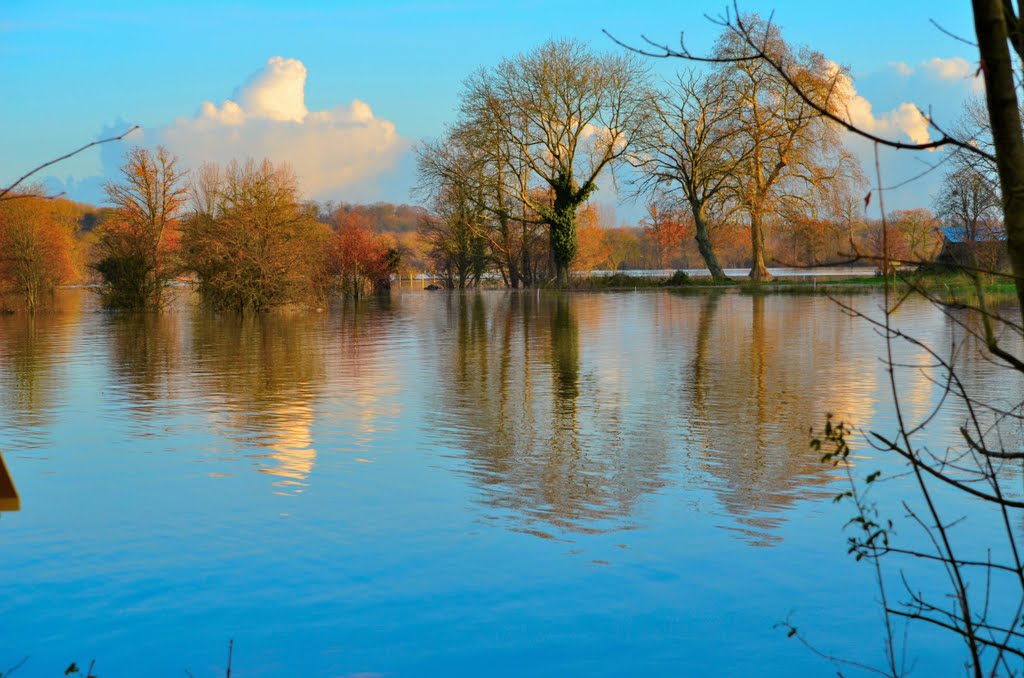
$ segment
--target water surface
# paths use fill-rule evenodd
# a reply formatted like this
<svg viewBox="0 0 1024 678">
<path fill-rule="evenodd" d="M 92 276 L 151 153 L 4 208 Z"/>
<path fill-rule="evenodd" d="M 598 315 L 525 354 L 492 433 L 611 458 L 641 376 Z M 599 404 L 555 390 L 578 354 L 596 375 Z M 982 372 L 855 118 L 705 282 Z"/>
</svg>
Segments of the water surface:
<svg viewBox="0 0 1024 678">
<path fill-rule="evenodd" d="M 847 557 L 842 527 L 851 511 L 832 502 L 846 476 L 808 450 L 809 429 L 831 412 L 865 427 L 892 427 L 892 409 L 878 332 L 822 296 L 637 293 L 562 294 L 538 292 L 408 293 L 320 312 L 243 317 L 206 313 L 182 297 L 163 315 L 104 314 L 86 292 L 68 291 L 52 313 L 0 317 L 0 446 L 22 495 L 23 510 L 0 519 L 0 671 L 29 655 L 18 675 L 55 675 L 70 662 L 96 658 L 99 675 L 223 675 L 228 638 L 235 640 L 233 675 L 781 675 L 830 673 L 833 669 L 773 626 L 788 617 L 834 655 L 880 659 L 879 613 L 870 570 Z M 939 346 L 952 345 L 964 332 L 926 302 L 910 300 L 897 315 L 898 323 Z M 961 353 L 965 378 L 1012 401 L 1022 393 L 1019 382 L 967 349 Z M 922 369 L 899 372 L 901 395 L 911 417 L 926 417 L 941 391 Z M 922 676 L 961 656 L 956 645 L 922 632 L 911 637 Z M 962 413 L 952 406 L 928 427 L 933 445 L 949 445 Z M 858 448 L 855 469 L 897 471 L 895 462 Z M 842 299 L 870 313 L 881 307 L 881 296 L 867 293 Z M 928 355 L 908 347 L 898 357 L 908 365 L 927 365 Z M 898 478 L 881 491 L 897 498 L 910 490 Z"/>
</svg>

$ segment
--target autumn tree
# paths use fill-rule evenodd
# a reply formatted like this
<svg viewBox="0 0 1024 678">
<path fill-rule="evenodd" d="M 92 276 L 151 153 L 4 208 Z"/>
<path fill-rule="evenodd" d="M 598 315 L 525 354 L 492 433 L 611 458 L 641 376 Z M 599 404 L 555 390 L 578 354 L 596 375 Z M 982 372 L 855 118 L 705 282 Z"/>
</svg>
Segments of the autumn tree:
<svg viewBox="0 0 1024 678">
<path fill-rule="evenodd" d="M 635 229 L 627 226 L 622 226 L 605 229 L 604 239 L 608 252 L 607 261 L 610 270 L 617 271 L 624 267 L 636 266 L 639 262 L 640 256 L 640 248 L 638 235 Z"/>
<path fill-rule="evenodd" d="M 395 243 L 390 239 L 375 233 L 371 220 L 357 212 L 337 215 L 337 229 L 331 241 L 328 252 L 328 271 L 344 294 L 358 296 L 367 291 L 381 292 L 390 289 L 391 276 L 397 273 L 400 260 L 400 253 Z"/>
<path fill-rule="evenodd" d="M 153 151 L 137 146 L 128 152 L 119 183 L 109 183 L 104 187 L 108 200 L 115 208 L 97 232 L 95 269 L 101 276 L 100 293 L 105 305 L 112 308 L 135 310 L 158 308 L 166 285 L 179 271 L 178 254 L 180 217 L 188 193 L 177 167 L 177 158 L 162 146 Z"/>
<path fill-rule="evenodd" d="M 567 285 L 569 267 L 578 249 L 576 228 L 577 212 L 596 189 L 598 177 L 626 155 L 646 120 L 646 69 L 633 54 L 596 54 L 585 44 L 571 40 L 552 40 L 525 54 L 503 61 L 493 69 L 481 71 L 466 82 L 458 126 L 472 139 L 483 139 L 484 143 L 473 143 L 486 161 L 502 171 L 495 179 L 531 213 L 528 218 L 544 223 L 548 229 L 550 249 L 559 286 Z"/>
<path fill-rule="evenodd" d="M 75 275 L 74 256 L 74 234 L 77 222 L 62 217 L 71 205 L 66 201 L 46 199 L 30 193 L 9 193 L 0 204 L 0 289 L 16 296 L 23 302 L 30 313 L 42 305 L 58 286 L 69 281 Z"/>
<path fill-rule="evenodd" d="M 472 199 L 466 194 L 467 186 L 455 183 L 438 193 L 433 204 L 434 214 L 423 217 L 420 222 L 419 231 L 428 248 L 428 255 L 434 264 L 434 270 L 440 274 L 449 288 L 464 288 L 470 285 L 477 285 L 490 264 L 487 214 L 478 201 Z"/>
<path fill-rule="evenodd" d="M 841 145 L 838 126 L 820 112 L 813 102 L 830 110 L 838 110 L 845 106 L 846 90 L 836 87 L 837 69 L 821 53 L 805 48 L 794 50 L 783 38 L 777 26 L 767 23 L 755 15 L 747 15 L 742 20 L 756 45 L 777 61 L 788 64 L 789 76 L 801 89 L 803 96 L 766 62 L 758 58 L 744 37 L 731 30 L 724 31 L 714 51 L 717 71 L 736 100 L 735 113 L 728 122 L 733 156 L 740 158 L 731 188 L 732 199 L 747 218 L 750 230 L 752 264 L 749 277 L 756 282 L 770 279 L 766 264 L 765 223 L 773 214 L 811 206 L 820 195 L 846 180 L 856 170 L 854 161 Z"/>
<path fill-rule="evenodd" d="M 194 273 L 202 299 L 216 309 L 260 312 L 287 304 L 314 304 L 322 301 L 327 289 L 327 254 L 331 236 L 330 228 L 318 222 L 313 211 L 301 202 L 295 177 L 288 167 L 263 160 L 260 164 L 250 160 L 243 164 L 233 161 L 222 171 L 217 165 L 203 165 L 192 182 L 193 208 L 182 230 L 182 256 L 186 268 Z"/>
<path fill-rule="evenodd" d="M 579 211 L 577 224 L 578 250 L 572 265 L 572 270 L 588 274 L 607 265 L 612 252 L 610 247 L 605 238 L 605 230 L 600 222 L 600 213 L 595 204 L 588 204 Z"/>
<path fill-rule="evenodd" d="M 813 266 L 825 264 L 838 258 L 838 252 L 846 242 L 847 228 L 843 223 L 832 219 L 819 217 L 810 213 L 800 212 L 783 217 L 784 225 L 778 231 L 777 236 L 782 250 L 787 253 L 784 260 L 787 264 L 799 266 Z"/>
<path fill-rule="evenodd" d="M 647 210 L 647 216 L 639 224 L 650 237 L 656 248 L 654 265 L 658 268 L 664 268 L 670 265 L 673 260 L 681 254 L 684 241 L 692 230 L 692 220 L 686 219 L 682 211 L 663 201 L 653 200 L 648 203 Z"/>
<path fill-rule="evenodd" d="M 919 208 L 906 210 L 895 210 L 887 215 L 886 223 L 889 252 L 889 258 L 895 261 L 918 262 L 930 262 L 937 255 L 942 243 L 941 230 L 941 223 L 928 209 Z M 881 258 L 881 224 L 877 230 L 875 255 Z"/>
</svg>

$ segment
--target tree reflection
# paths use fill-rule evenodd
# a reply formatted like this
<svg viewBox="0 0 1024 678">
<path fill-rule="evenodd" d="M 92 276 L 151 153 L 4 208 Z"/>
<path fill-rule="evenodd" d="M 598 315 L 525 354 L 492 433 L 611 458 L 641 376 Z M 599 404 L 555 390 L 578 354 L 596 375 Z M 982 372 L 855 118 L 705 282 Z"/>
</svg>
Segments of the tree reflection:
<svg viewBox="0 0 1024 678">
<path fill-rule="evenodd" d="M 192 343 L 193 368 L 200 381 L 200 387 L 213 404 L 214 411 L 222 415 L 217 422 L 225 425 L 230 436 L 249 458 L 257 460 L 259 472 L 278 477 L 274 485 L 279 494 L 297 494 L 302 492 L 315 465 L 317 452 L 312 443 L 313 406 L 324 380 L 324 361 L 317 333 L 324 321 L 322 316 L 307 314 L 265 314 L 238 316 L 197 312 L 193 322 Z"/>
<path fill-rule="evenodd" d="M 702 300 L 694 334 L 694 356 L 690 384 L 690 403 L 703 469 L 718 481 L 712 485 L 724 508 L 738 519 L 740 531 L 755 545 L 769 545 L 778 539 L 773 533 L 785 518 L 785 512 L 795 501 L 833 493 L 827 487 L 835 473 L 808 449 L 809 427 L 820 425 L 826 411 L 843 412 L 848 420 L 867 421 L 876 405 L 873 396 L 862 398 L 857 394 L 874 393 L 874 379 L 855 365 L 829 365 L 827 356 L 845 355 L 841 347 L 848 323 L 835 309 L 821 308 L 826 299 L 755 294 L 750 296 L 712 295 Z M 842 385 L 839 389 L 828 388 L 831 383 Z"/>
<path fill-rule="evenodd" d="M 334 401 L 330 409 L 332 429 L 336 432 L 338 450 L 365 454 L 372 452 L 375 444 L 383 433 L 397 430 L 404 402 L 402 398 L 403 375 L 392 351 L 402 351 L 391 344 L 400 341 L 401 333 L 395 327 L 398 302 L 388 294 L 354 300 L 346 298 L 330 317 L 330 343 L 334 344 L 330 373 L 331 382 L 329 391 L 342 396 Z"/>
<path fill-rule="evenodd" d="M 509 291 L 503 295 L 454 294 L 449 297 L 446 317 L 440 318 L 437 333 L 452 339 L 441 347 L 440 396 L 435 414 L 445 446 L 456 446 L 468 461 L 466 471 L 478 484 L 491 518 L 511 520 L 513 529 L 553 538 L 552 528 L 572 532 L 622 528 L 639 497 L 661 487 L 665 461 L 665 447 L 638 451 L 624 433 L 621 422 L 602 401 L 615 402 L 615 393 L 605 391 L 596 367 L 588 373 L 581 357 L 579 311 L 596 324 L 598 306 L 578 296 Z"/>
<path fill-rule="evenodd" d="M 984 339 L 985 333 L 981 314 L 973 308 L 943 308 L 944 333 L 933 345 L 943 357 L 947 359 L 956 371 L 957 382 L 949 386 L 955 390 L 961 388 L 966 397 L 947 398 L 944 406 L 960 420 L 957 424 L 966 424 L 971 417 L 976 417 L 981 425 L 998 431 L 1002 447 L 1009 449 L 1024 449 L 1024 419 L 1013 413 L 1020 411 L 1024 392 L 1024 374 L 1018 371 L 1005 369 L 1002 364 L 994 362 L 986 349 Z M 928 383 L 932 396 L 925 404 L 923 416 L 919 414 L 919 421 L 938 405 L 941 393 L 947 382 L 947 375 L 943 369 L 935 367 L 935 360 L 920 349 L 916 352 L 919 365 L 917 379 Z M 1004 317 L 1011 317 L 1018 311 L 1014 301 L 998 299 L 988 310 Z M 1004 331 L 999 338 L 1000 345 L 1019 354 L 1023 348 L 1020 335 Z M 1000 466 L 1000 474 L 1020 473 L 1020 467 L 1013 464 Z M 948 441 L 949 445 L 963 446 L 964 441 L 956 427 L 957 439 Z M 909 401 L 917 414 L 920 409 L 912 391 Z M 938 384 L 940 388 L 933 387 L 933 382 Z M 904 394 L 901 388 L 901 401 Z"/>
<path fill-rule="evenodd" d="M 4 385 L 0 390 L 3 428 L 15 436 L 14 441 L 18 446 L 37 448 L 46 446 L 50 430 L 55 420 L 55 411 L 63 394 L 62 366 L 66 363 L 65 354 L 73 349 L 72 343 L 81 313 L 82 295 L 77 291 L 59 290 L 55 295 L 53 305 L 41 312 L 0 315 L 0 378 Z"/>
<path fill-rule="evenodd" d="M 120 313 L 111 315 L 106 318 L 111 345 L 111 371 L 115 387 L 137 412 L 149 413 L 164 406 L 164 401 L 175 398 L 185 386 L 173 382 L 180 378 L 182 362 L 180 335 L 180 317 L 175 313 Z"/>
</svg>

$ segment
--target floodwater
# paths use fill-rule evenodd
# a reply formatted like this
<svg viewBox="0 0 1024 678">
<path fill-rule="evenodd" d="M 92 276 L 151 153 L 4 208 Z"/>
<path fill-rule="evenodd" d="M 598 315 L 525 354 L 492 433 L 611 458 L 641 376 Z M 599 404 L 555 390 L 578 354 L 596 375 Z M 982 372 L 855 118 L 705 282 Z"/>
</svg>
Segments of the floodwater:
<svg viewBox="0 0 1024 678">
<path fill-rule="evenodd" d="M 51 313 L 0 316 L 0 447 L 21 494 L 22 510 L 0 518 L 0 672 L 28 657 L 16 676 L 59 675 L 72 660 L 102 676 L 223 676 L 231 638 L 234 676 L 832 675 L 836 669 L 775 626 L 788 618 L 823 652 L 872 664 L 882 661 L 881 617 L 872 568 L 847 556 L 844 526 L 853 508 L 832 498 L 848 487 L 845 474 L 808 450 L 809 428 L 823 425 L 826 411 L 862 427 L 890 431 L 894 423 L 881 336 L 823 296 L 670 293 L 408 292 L 317 313 L 284 313 L 242 318 L 205 312 L 181 297 L 163 314 L 120 316 L 101 312 L 88 292 L 67 290 Z M 906 417 L 924 419 L 941 399 L 925 352 L 911 346 L 899 353 L 898 383 Z M 947 350 L 963 333 L 958 323 L 922 300 L 909 299 L 893 318 L 903 329 Z M 962 653 L 959 643 L 928 630 L 909 633 L 907 654 L 921 676 L 952 670 Z M 1021 381 L 964 348 L 959 366 L 970 385 L 1020 400 Z M 937 449 L 952 443 L 964 412 L 952 403 L 927 425 L 927 441 Z M 864 445 L 855 448 L 854 474 L 899 472 L 899 463 Z M 878 488 L 882 500 L 910 496 L 913 480 L 901 475 Z M 883 299 L 872 292 L 840 299 L 876 316 Z M 909 562 L 904 571 L 928 584 L 942 579 L 936 570 Z M 974 524 L 968 536 L 979 544 L 992 535 Z"/>
</svg>

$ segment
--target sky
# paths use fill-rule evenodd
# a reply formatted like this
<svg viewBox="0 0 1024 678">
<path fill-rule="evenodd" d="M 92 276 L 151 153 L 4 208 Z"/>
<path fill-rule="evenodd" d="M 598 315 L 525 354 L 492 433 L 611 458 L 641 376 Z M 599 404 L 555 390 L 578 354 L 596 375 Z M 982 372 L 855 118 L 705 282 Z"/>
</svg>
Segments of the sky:
<svg viewBox="0 0 1024 678">
<path fill-rule="evenodd" d="M 47 188 L 85 202 L 102 203 L 102 184 L 114 178 L 129 145 L 167 145 L 188 168 L 206 161 L 267 157 L 292 164 L 306 196 L 320 200 L 414 202 L 415 165 L 412 150 L 416 142 L 441 136 L 456 115 L 462 83 L 472 72 L 534 48 L 549 38 L 570 37 L 586 41 L 597 51 L 619 50 L 602 29 L 631 44 L 644 37 L 677 45 L 681 31 L 693 51 L 708 50 L 721 30 L 706 18 L 720 15 L 728 8 L 724 0 L 616 1 L 393 2 L 264 2 L 170 1 L 4 0 L 0 13 L 0 59 L 5 66 L 0 111 L 0 186 L 6 186 L 31 168 L 93 140 L 116 134 L 136 123 L 142 127 L 125 140 L 89 150 L 40 174 Z M 930 133 L 914 106 L 947 127 L 956 123 L 964 100 L 980 93 L 975 49 L 940 32 L 931 22 L 969 39 L 973 28 L 969 2 L 869 1 L 815 4 L 793 0 L 749 0 L 739 9 L 773 15 L 790 44 L 810 46 L 851 70 L 851 116 L 868 129 L 905 141 L 924 141 Z M 942 153 L 882 152 L 882 186 L 891 186 L 919 174 L 943 157 Z M 885 196 L 887 210 L 930 206 L 942 177 L 943 167 Z M 606 180 L 596 200 L 615 209 L 621 220 L 636 221 L 643 208 Z M 847 144 L 874 178 L 872 146 L 851 138 Z M 668 78 L 684 65 L 678 60 L 650 60 L 655 78 Z"/>
</svg>

